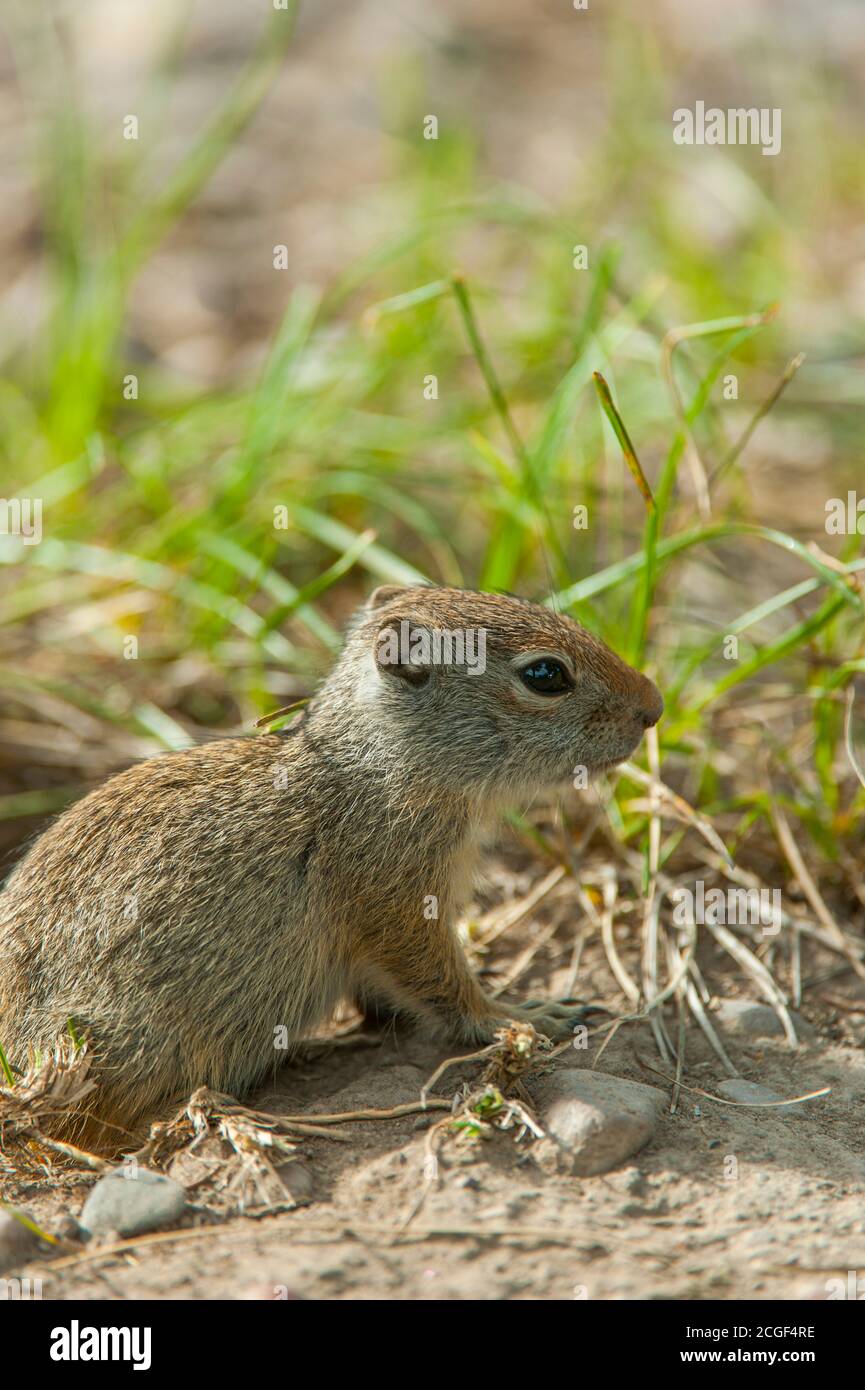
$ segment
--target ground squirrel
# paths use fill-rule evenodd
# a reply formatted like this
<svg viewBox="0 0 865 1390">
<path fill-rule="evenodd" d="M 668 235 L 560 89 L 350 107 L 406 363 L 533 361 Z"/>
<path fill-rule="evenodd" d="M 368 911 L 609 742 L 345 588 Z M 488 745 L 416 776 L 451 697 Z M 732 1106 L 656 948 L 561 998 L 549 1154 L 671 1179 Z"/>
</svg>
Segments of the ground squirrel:
<svg viewBox="0 0 865 1390">
<path fill-rule="evenodd" d="M 335 668 L 295 723 L 279 733 L 223 740 L 155 757 L 115 776 L 62 814 L 35 843 L 0 893 L 0 1041 L 19 1070 L 27 1064 L 28 1044 L 44 1047 L 66 1030 L 68 1018 L 92 1041 L 99 1083 L 93 1114 L 127 1128 L 203 1084 L 241 1097 L 286 1057 L 280 1046 L 302 1037 L 346 995 L 384 1002 L 470 1044 L 487 1042 L 507 1018 L 528 1017 L 540 1032 L 559 1035 L 571 1025 L 572 1005 L 512 1006 L 487 998 L 469 968 L 453 929 L 470 881 L 480 829 L 507 804 L 574 775 L 575 767 L 595 771 L 628 757 L 664 708 L 656 686 L 569 618 L 518 598 L 449 588 L 384 586 L 356 613 Z M 434 644 L 440 633 L 473 635 L 471 665 Z"/>
</svg>

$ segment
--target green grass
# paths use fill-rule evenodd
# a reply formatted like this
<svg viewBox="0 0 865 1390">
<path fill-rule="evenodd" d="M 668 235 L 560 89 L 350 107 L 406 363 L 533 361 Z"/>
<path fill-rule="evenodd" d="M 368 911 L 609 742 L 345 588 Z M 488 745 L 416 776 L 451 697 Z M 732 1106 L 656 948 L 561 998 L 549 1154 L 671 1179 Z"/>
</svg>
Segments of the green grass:
<svg viewBox="0 0 865 1390">
<path fill-rule="evenodd" d="M 663 769 L 701 810 L 723 817 L 738 848 L 771 829 L 775 798 L 790 808 L 818 875 L 861 845 L 865 794 L 844 751 L 844 693 L 863 668 L 861 540 L 833 544 L 822 529 L 823 499 L 854 486 L 861 434 L 841 353 L 822 343 L 821 394 L 788 361 L 811 343 L 787 340 L 783 305 L 820 289 L 801 285 L 799 244 L 814 233 L 818 212 L 796 186 L 786 192 L 788 220 L 768 196 L 754 194 L 737 256 L 723 255 L 679 228 L 667 193 L 676 184 L 668 133 L 645 106 L 651 85 L 670 81 L 644 27 L 619 42 L 609 130 L 583 194 L 552 208 L 480 173 L 471 129 L 452 125 L 435 145 L 418 139 L 423 95 L 396 81 L 387 117 L 398 148 L 387 193 L 399 209 L 398 228 L 316 294 L 275 271 L 272 344 L 260 372 L 220 391 L 191 391 L 161 366 L 129 357 L 129 297 L 136 278 L 243 133 L 283 61 L 290 61 L 291 13 L 275 12 L 236 83 L 162 189 L 148 186 L 147 169 L 109 159 L 72 85 L 59 80 L 38 147 L 50 313 L 0 387 L 5 490 L 44 499 L 45 540 L 35 547 L 0 538 L 0 689 L 10 716 L 42 727 L 46 751 L 65 716 L 81 731 L 81 757 L 71 770 L 42 755 L 45 786 L 32 787 L 24 752 L 0 801 L 0 819 L 47 814 L 87 781 L 100 726 L 126 747 L 173 747 L 208 730 L 244 725 L 311 688 L 331 662 L 345 616 L 374 582 L 427 580 L 522 592 L 567 610 L 656 677 L 668 701 L 660 732 Z M 812 478 L 813 524 L 788 522 L 783 496 L 769 515 L 756 509 L 747 470 L 766 415 L 806 429 L 816 420 L 832 441 L 832 476 Z M 822 179 L 824 196 L 838 208 L 865 191 L 851 133 L 839 132 Z M 623 840 L 645 847 L 648 817 L 623 809 L 638 789 L 621 778 L 614 821 Z M 171 46 L 142 99 L 154 102 L 181 76 Z M 198 677 L 161 703 L 164 676 L 193 655 Z M 479 232 L 488 250 L 485 264 L 461 275 L 464 255 Z M 702 515 L 688 467 L 697 458 L 712 511 Z M 732 417 L 721 387 L 727 372 L 739 376 L 741 398 Z M 589 270 L 572 269 L 571 246 L 591 241 Z M 781 701 L 775 724 L 753 708 L 767 692 Z M 756 765 L 742 731 L 758 734 L 767 758 Z M 577 532 L 570 521 L 576 504 L 589 507 L 590 527 Z M 663 171 L 648 189 L 641 171 L 649 153 Z M 122 398 L 126 373 L 139 376 L 138 400 Z M 741 641 L 739 661 L 723 659 L 724 637 Z M 124 637 L 139 638 L 138 660 L 123 660 Z M 438 399 L 423 396 L 428 376 L 438 377 Z"/>
</svg>

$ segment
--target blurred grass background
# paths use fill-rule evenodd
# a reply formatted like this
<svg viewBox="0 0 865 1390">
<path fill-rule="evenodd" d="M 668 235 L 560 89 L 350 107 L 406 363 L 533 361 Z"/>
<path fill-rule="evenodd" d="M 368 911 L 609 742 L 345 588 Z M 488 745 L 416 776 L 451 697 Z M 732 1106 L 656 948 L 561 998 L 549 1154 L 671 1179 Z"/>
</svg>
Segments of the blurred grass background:
<svg viewBox="0 0 865 1390">
<path fill-rule="evenodd" d="M 251 723 L 312 689 L 338 649 L 342 622 L 375 582 L 425 578 L 555 600 L 654 675 L 668 699 L 660 734 L 663 773 L 772 884 L 785 881 L 776 814 L 784 807 L 814 875 L 844 921 L 862 928 L 863 791 L 853 765 L 863 721 L 845 702 L 863 665 L 862 537 L 825 534 L 825 501 L 863 484 L 865 10 L 842 1 L 726 4 L 620 1 L 579 13 L 568 3 L 342 3 L 277 10 L 263 0 L 184 4 L 94 0 L 86 6 L 6 4 L 0 63 L 3 263 L 2 495 L 44 499 L 42 544 L 0 536 L 0 831 L 5 868 L 48 815 L 129 760 Z M 754 147 L 679 147 L 672 142 L 672 111 L 695 103 L 782 108 L 783 152 L 769 159 Z M 651 524 L 591 381 L 603 372 L 659 506 Z M 624 776 L 610 810 L 617 835 L 645 851 L 647 815 Z M 670 354 L 672 328 L 703 325 Z M 739 660 L 722 655 L 727 635 L 739 635 Z M 122 138 L 127 116 L 138 117 L 138 140 Z M 681 827 L 663 842 L 662 863 L 681 840 Z M 423 139 L 426 116 L 438 117 L 438 139 Z M 574 246 L 587 247 L 588 268 L 574 269 Z M 588 507 L 588 528 L 573 527 L 577 505 Z"/>
</svg>

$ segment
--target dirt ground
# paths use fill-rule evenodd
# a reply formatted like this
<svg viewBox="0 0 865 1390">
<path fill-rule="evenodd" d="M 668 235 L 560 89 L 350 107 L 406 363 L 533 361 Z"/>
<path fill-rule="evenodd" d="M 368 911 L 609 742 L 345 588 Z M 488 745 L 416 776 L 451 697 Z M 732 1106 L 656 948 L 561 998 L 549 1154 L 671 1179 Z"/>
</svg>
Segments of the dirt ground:
<svg viewBox="0 0 865 1390">
<path fill-rule="evenodd" d="M 100 1255 L 84 1247 L 15 1272 L 41 1277 L 44 1299 L 613 1299 L 826 1299 L 852 1269 L 865 1279 L 865 1147 L 863 1137 L 865 987 L 850 974 L 830 982 L 831 1007 L 816 989 L 801 1011 L 814 1024 L 814 1034 L 794 1050 L 782 1038 L 723 1037 L 741 1076 L 765 1084 L 786 1099 L 830 1086 L 830 1095 L 784 1111 L 719 1104 L 698 1092 L 714 1093 L 725 1073 L 698 1029 L 688 1026 L 684 1089 L 676 1113 L 665 1112 L 650 1143 L 624 1165 L 599 1177 L 581 1178 L 544 1171 L 536 1141 L 512 1131 L 469 1142 L 447 1131 L 437 1147 L 438 1177 L 429 1182 L 428 1131 L 443 1112 L 341 1125 L 344 1142 L 316 1137 L 301 1145 L 293 1190 L 309 1202 L 293 1210 L 239 1215 L 223 1199 L 199 1198 L 191 1169 L 173 1174 L 187 1181 L 191 1207 L 179 1228 Z M 321 1114 L 414 1103 L 438 1064 L 455 1051 L 407 1029 L 387 1029 L 314 1045 L 292 1061 L 252 1103 L 269 1112 Z M 598 1062 L 599 1035 L 583 1051 L 569 1047 L 524 1077 L 529 1098 L 546 1068 L 592 1067 L 671 1091 L 647 1023 L 620 1027 Z M 54 1187 L 20 1185 L 13 1198 L 55 1232 L 62 1212 L 79 1213 L 94 1177 Z M 515 992 L 528 996 L 557 990 L 569 945 L 561 932 L 541 946 Z M 600 943 L 589 941 L 580 973 L 581 994 L 604 1001 L 616 1014 L 628 1011 L 611 982 Z M 742 978 L 711 957 L 700 966 L 720 994 L 742 994 Z M 477 1084 L 482 1062 L 455 1065 L 432 1090 L 450 1098 L 463 1082 Z M 542 920 L 528 923 L 517 945 L 544 931 Z"/>
<path fill-rule="evenodd" d="M 826 955 L 805 960 L 804 1012 L 816 1033 L 794 1051 L 781 1039 L 724 1037 L 740 1075 L 791 1097 L 830 1086 L 830 1094 L 788 1112 L 723 1105 L 706 1098 L 726 1075 L 697 1027 L 688 1025 L 684 1090 L 675 1114 L 665 1113 L 647 1147 L 602 1177 L 579 1178 L 544 1171 L 530 1137 L 504 1133 L 471 1144 L 447 1135 L 438 1152 L 438 1179 L 428 1182 L 429 1115 L 349 1123 L 339 1129 L 345 1140 L 309 1139 L 299 1149 L 298 1182 L 311 1200 L 293 1210 L 240 1215 L 203 1188 L 189 1187 L 190 1210 L 179 1227 L 102 1253 L 79 1246 L 14 1271 L 41 1279 L 44 1299 L 650 1299 L 826 1299 L 830 1281 L 857 1277 L 865 1296 L 865 987 L 851 975 L 808 987 L 838 965 Z M 583 177 L 583 153 L 607 117 L 598 52 L 591 26 L 576 57 L 560 41 L 571 7 L 545 4 L 546 25 L 536 25 L 513 0 L 475 3 L 469 24 L 451 2 L 434 10 L 413 0 L 387 9 L 388 26 L 370 22 L 384 7 L 340 2 L 327 7 L 306 6 L 295 59 L 244 140 L 245 157 L 228 160 L 184 223 L 140 276 L 134 294 L 132 342 L 193 385 L 232 382 L 259 362 L 275 319 L 270 261 L 245 250 L 285 241 L 298 277 L 329 285 L 340 267 L 380 238 L 390 204 L 363 200 L 392 169 L 381 153 L 377 90 L 370 75 L 409 25 L 427 44 L 425 85 L 438 109 L 476 112 L 485 168 L 548 198 Z M 452 1047 L 390 1030 L 377 1042 L 366 1035 L 312 1049 L 289 1064 L 251 1103 L 272 1112 L 319 1114 L 410 1103 Z M 211 0 L 200 26 L 160 158 L 171 167 L 237 67 L 255 8 Z M 81 11 L 88 81 L 107 127 L 127 105 L 151 53 L 127 19 L 151 12 L 127 4 L 122 22 L 109 23 L 118 6 L 102 1 Z M 38 277 L 33 273 L 35 200 L 19 160 L 3 183 L 16 216 L 3 232 L 21 326 L 39 320 Z M 623 1026 L 597 1062 L 599 1041 L 560 1053 L 551 1067 L 591 1067 L 670 1091 L 648 1024 Z M 707 6 L 664 0 L 656 21 L 688 23 L 680 59 L 692 82 L 719 66 L 740 18 L 755 7 L 737 2 L 724 25 L 706 24 Z M 757 511 L 768 516 L 783 495 L 785 513 L 813 516 L 814 451 L 810 437 L 783 438 L 785 473 L 757 475 Z M 22 1182 L 0 1193 L 56 1232 L 64 1211 L 79 1215 L 95 1175 L 67 1176 L 60 1183 Z M 574 930 L 565 920 L 514 984 L 513 996 L 557 995 L 567 977 Z M 599 943 L 588 941 L 579 974 L 580 994 L 626 1013 Z M 830 334 L 846 313 L 854 282 L 827 303 L 821 278 L 819 314 L 808 299 L 789 306 L 790 320 Z M 856 265 L 853 220 L 823 240 L 822 276 Z M 748 984 L 727 960 L 709 955 L 700 967 L 718 997 L 742 996 Z M 530 916 L 493 963 L 505 971 L 550 922 L 545 910 Z M 826 27 L 817 7 L 790 5 L 784 29 L 808 35 Z M 479 1077 L 480 1063 L 453 1067 L 434 1092 L 447 1097 Z M 9 142 L 22 144 L 14 87 L 1 94 Z M 862 51 L 850 6 L 849 36 L 833 39 L 846 62 Z M 541 871 L 536 862 L 524 881 L 503 885 L 504 896 L 524 894 Z M 697 203 L 676 210 L 686 224 L 707 214 Z M 789 468 L 799 467 L 803 487 L 789 487 Z M 715 601 L 694 583 L 693 601 Z M 542 1072 L 524 1078 L 529 1098 Z M 619 949 L 632 965 L 626 931 Z M 467 271 L 481 255 L 467 247 Z"/>
</svg>

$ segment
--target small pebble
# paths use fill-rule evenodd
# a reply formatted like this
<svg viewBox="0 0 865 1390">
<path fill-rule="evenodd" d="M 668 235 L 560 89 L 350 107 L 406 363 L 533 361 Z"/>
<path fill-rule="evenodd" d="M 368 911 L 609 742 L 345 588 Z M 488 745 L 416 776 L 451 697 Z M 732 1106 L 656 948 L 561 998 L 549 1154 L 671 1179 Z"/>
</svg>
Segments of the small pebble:
<svg viewBox="0 0 865 1390">
<path fill-rule="evenodd" d="M 186 1195 L 183 1187 L 171 1179 L 143 1168 L 133 1169 L 119 1168 L 102 1177 L 90 1192 L 80 1217 L 81 1225 L 93 1236 L 106 1236 L 113 1233 L 126 1237 L 161 1228 L 177 1221 L 186 1210 Z"/>
<path fill-rule="evenodd" d="M 666 1100 L 665 1094 L 657 1088 L 580 1067 L 556 1072 L 540 1080 L 535 1093 L 542 1128 L 558 1147 L 560 1164 L 576 1175 L 589 1176 L 609 1171 L 644 1147 L 652 1137 Z M 549 1146 L 543 1150 L 543 1142 L 536 1147 L 542 1164 L 550 1160 Z"/>
<path fill-rule="evenodd" d="M 280 1178 L 293 1200 L 299 1205 L 307 1205 L 314 1200 L 315 1185 L 312 1171 L 309 1166 L 297 1160 L 293 1160 L 280 1166 L 277 1171 Z"/>
<path fill-rule="evenodd" d="M 731 1078 L 717 1084 L 717 1091 L 727 1099 L 750 1104 L 781 1101 L 785 1099 L 765 1086 L 740 1078 Z M 773 1106 L 769 1113 L 784 1114 L 800 1112 L 803 1107 L 797 1104 Z"/>
<path fill-rule="evenodd" d="M 72 1241 L 80 1241 L 86 1238 L 87 1234 L 73 1214 L 66 1212 L 61 1217 L 54 1232 L 56 1236 L 63 1240 Z"/>
<path fill-rule="evenodd" d="M 784 1037 L 784 1028 L 776 1011 L 768 1005 L 753 1000 L 734 998 L 720 1000 L 714 1016 L 727 1031 L 751 1037 Z M 815 1028 L 798 1014 L 791 1012 L 791 1018 L 798 1037 L 803 1040 L 815 1036 Z"/>
</svg>

